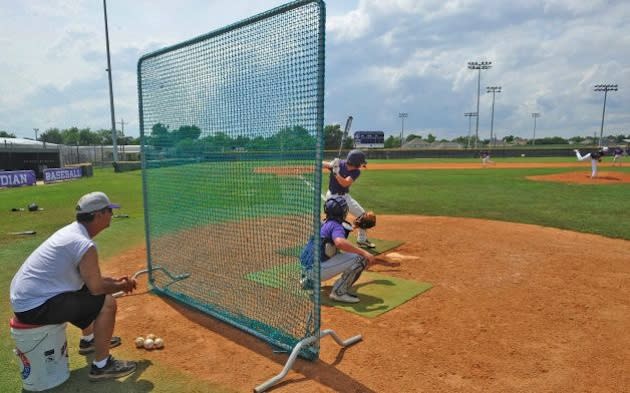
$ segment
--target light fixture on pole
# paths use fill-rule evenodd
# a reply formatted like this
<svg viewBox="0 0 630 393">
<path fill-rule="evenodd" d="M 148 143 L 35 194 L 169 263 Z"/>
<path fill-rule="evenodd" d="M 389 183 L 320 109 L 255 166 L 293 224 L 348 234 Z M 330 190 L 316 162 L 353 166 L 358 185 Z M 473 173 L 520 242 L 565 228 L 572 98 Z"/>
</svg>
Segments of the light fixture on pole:
<svg viewBox="0 0 630 393">
<path fill-rule="evenodd" d="M 532 118 L 534 119 L 533 134 L 532 145 L 535 145 L 536 129 L 536 120 L 539 116 L 540 118 L 540 113 L 531 113 Z"/>
<path fill-rule="evenodd" d="M 112 133 L 113 161 L 116 162 L 118 161 L 117 147 L 117 136 L 115 116 L 114 101 L 113 95 L 112 76 L 111 69 L 110 52 L 109 45 L 108 28 L 107 15 L 106 0 L 103 0 L 104 13 L 105 27 L 106 43 L 107 59 L 107 68 L 109 83 L 110 109 Z"/>
<path fill-rule="evenodd" d="M 463 115 L 469 118 L 469 127 L 468 134 L 467 149 L 471 148 L 470 147 L 471 131 L 471 118 L 478 115 L 474 112 L 467 112 Z"/>
<path fill-rule="evenodd" d="M 478 70 L 478 78 L 477 101 L 476 132 L 475 147 L 477 147 L 478 136 L 479 126 L 479 111 L 480 89 L 480 76 L 481 70 L 485 70 L 492 67 L 492 62 L 486 61 L 480 62 L 468 62 L 468 69 Z"/>
<path fill-rule="evenodd" d="M 604 100 L 601 125 L 600 131 L 599 146 L 600 147 L 602 147 L 603 137 L 603 132 L 604 120 L 606 104 L 607 92 L 610 91 L 617 91 L 618 89 L 618 85 L 616 84 L 600 84 L 594 86 L 594 91 L 604 91 Z"/>
<path fill-rule="evenodd" d="M 490 145 L 493 145 L 493 140 L 494 142 L 493 135 L 494 112 L 495 104 L 495 94 L 497 93 L 501 93 L 501 86 L 487 86 L 487 93 L 492 93 L 492 109 L 491 120 L 490 141 Z"/>
<path fill-rule="evenodd" d="M 403 144 L 404 126 L 405 119 L 408 117 L 408 113 L 399 113 L 399 118 L 401 118 L 401 123 L 402 121 L 401 127 L 400 142 L 400 146 L 402 149 Z"/>
<path fill-rule="evenodd" d="M 39 128 L 33 128 L 35 135 L 35 141 L 39 140 L 36 138 L 38 138 L 37 133 L 38 135 Z"/>
</svg>

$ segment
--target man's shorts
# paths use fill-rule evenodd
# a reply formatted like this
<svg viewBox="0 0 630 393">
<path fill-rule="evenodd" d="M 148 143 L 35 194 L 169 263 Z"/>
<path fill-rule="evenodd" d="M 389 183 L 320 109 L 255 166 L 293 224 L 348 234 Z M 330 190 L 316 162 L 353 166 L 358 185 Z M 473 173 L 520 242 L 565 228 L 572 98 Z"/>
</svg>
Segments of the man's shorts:
<svg viewBox="0 0 630 393">
<path fill-rule="evenodd" d="M 82 329 L 87 328 L 96 318 L 103 306 L 106 294 L 94 296 L 90 293 L 85 285 L 83 288 L 74 292 L 68 292 L 62 293 L 51 298 L 42 305 L 30 310 L 23 312 L 15 312 L 16 317 L 23 323 L 40 325 L 57 324 L 68 322 Z"/>
</svg>

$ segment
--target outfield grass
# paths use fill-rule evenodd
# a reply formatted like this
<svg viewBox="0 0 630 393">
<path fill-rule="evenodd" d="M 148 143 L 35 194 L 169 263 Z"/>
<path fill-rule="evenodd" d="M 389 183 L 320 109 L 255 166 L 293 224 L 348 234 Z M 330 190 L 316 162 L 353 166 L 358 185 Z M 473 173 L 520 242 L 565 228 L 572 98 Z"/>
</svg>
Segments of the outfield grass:
<svg viewBox="0 0 630 393">
<path fill-rule="evenodd" d="M 365 171 L 352 189 L 352 194 L 365 208 L 381 214 L 406 214 L 469 217 L 535 224 L 630 240 L 630 228 L 625 221 L 630 207 L 630 184 L 584 185 L 529 181 L 524 176 L 558 173 L 568 169 L 487 169 L 478 170 Z"/>
<path fill-rule="evenodd" d="M 469 163 L 480 164 L 482 160 L 478 157 L 470 158 L 405 158 L 383 159 L 370 159 L 368 153 L 368 169 L 370 163 L 424 163 L 428 164 L 445 163 Z M 503 157 L 491 154 L 491 160 L 500 163 L 578 163 L 574 155 L 563 157 Z"/>
<path fill-rule="evenodd" d="M 352 195 L 366 208 L 381 214 L 407 214 L 471 217 L 536 224 L 630 240 L 630 228 L 625 221 L 630 207 L 630 184 L 598 185 L 573 185 L 525 180 L 525 176 L 563 172 L 569 169 L 502 169 L 467 170 L 365 171 L 352 190 Z M 129 218 L 113 219 L 112 226 L 96 238 L 101 258 L 105 259 L 133 246 L 142 245 L 144 241 L 144 223 L 140 172 L 113 173 L 112 169 L 96 169 L 94 177 L 56 184 L 0 190 L 0 293 L 5 294 L 0 299 L 2 320 L 7 321 L 11 316 L 8 295 L 10 280 L 28 254 L 57 229 L 73 220 L 74 205 L 81 195 L 91 191 L 100 190 L 106 192 L 113 201 L 122 204 L 122 209 L 117 213 L 128 214 Z M 131 383 L 121 382 L 89 385 L 84 377 L 78 377 L 63 385 L 62 391 L 110 391 L 114 392 L 141 391 L 221 391 L 214 388 L 199 388 L 185 376 L 171 371 L 166 381 L 162 376 L 168 372 L 158 364 L 147 368 L 140 381 Z M 0 392 L 19 391 L 20 387 L 16 358 L 12 353 L 13 344 L 6 325 L 0 332 L 0 363 L 8 366 L 0 369 Z M 71 344 L 71 368 L 75 374 L 86 375 L 85 359 L 72 352 L 77 347 Z M 570 158 L 515 158 L 513 162 L 571 162 Z M 11 207 L 25 207 L 33 201 L 45 210 L 38 212 L 10 212 Z M 198 190 L 182 188 L 172 198 L 191 198 Z M 38 233 L 33 236 L 8 236 L 8 232 L 34 230 Z M 479 160 L 428 160 L 422 162 L 479 162 Z M 78 329 L 70 328 L 68 332 L 71 343 L 78 338 Z M 418 162 L 419 160 L 384 160 L 375 162 Z M 208 188 L 204 198 L 213 198 L 212 189 Z M 160 381 L 160 386 L 152 386 L 151 379 Z M 323 186 L 327 185 L 327 176 L 323 177 Z M 629 168 L 615 169 L 628 172 Z M 499 233 L 496 241 L 501 241 Z"/>
</svg>

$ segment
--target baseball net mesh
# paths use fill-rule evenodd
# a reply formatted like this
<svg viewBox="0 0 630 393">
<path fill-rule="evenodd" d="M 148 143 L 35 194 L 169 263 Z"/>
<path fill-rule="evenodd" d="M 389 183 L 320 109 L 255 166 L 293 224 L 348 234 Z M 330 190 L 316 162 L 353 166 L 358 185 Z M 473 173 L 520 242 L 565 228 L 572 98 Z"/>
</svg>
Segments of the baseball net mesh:
<svg viewBox="0 0 630 393">
<path fill-rule="evenodd" d="M 139 105 L 143 153 L 143 180 L 149 277 L 153 289 L 240 328 L 282 349 L 291 349 L 300 339 L 319 333 L 319 291 L 303 290 L 300 284 L 299 249 L 319 228 L 323 114 L 325 9 L 323 1 L 293 2 L 200 37 L 143 56 L 138 63 Z M 320 349 L 317 343 L 301 352 L 302 357 L 316 358 Z M 186 279 L 173 280 L 168 274 Z"/>
</svg>

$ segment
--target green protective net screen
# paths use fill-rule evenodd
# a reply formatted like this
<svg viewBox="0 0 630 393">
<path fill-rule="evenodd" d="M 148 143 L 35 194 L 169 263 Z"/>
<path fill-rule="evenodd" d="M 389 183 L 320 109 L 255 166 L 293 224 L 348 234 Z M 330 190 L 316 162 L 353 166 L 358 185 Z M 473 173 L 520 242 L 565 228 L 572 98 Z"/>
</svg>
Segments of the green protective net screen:
<svg viewBox="0 0 630 393">
<path fill-rule="evenodd" d="M 138 64 L 139 105 L 143 146 L 143 185 L 150 283 L 155 291 L 167 295 L 253 334 L 281 349 L 291 349 L 299 340 L 319 333 L 319 292 L 301 289 L 298 255 L 283 251 L 304 245 L 319 228 L 323 114 L 325 9 L 322 1 L 296 1 L 203 36 L 143 56 Z M 320 349 L 317 343 L 301 352 L 302 357 L 316 358 Z M 256 277 L 266 277 L 271 270 L 274 286 Z"/>
</svg>

